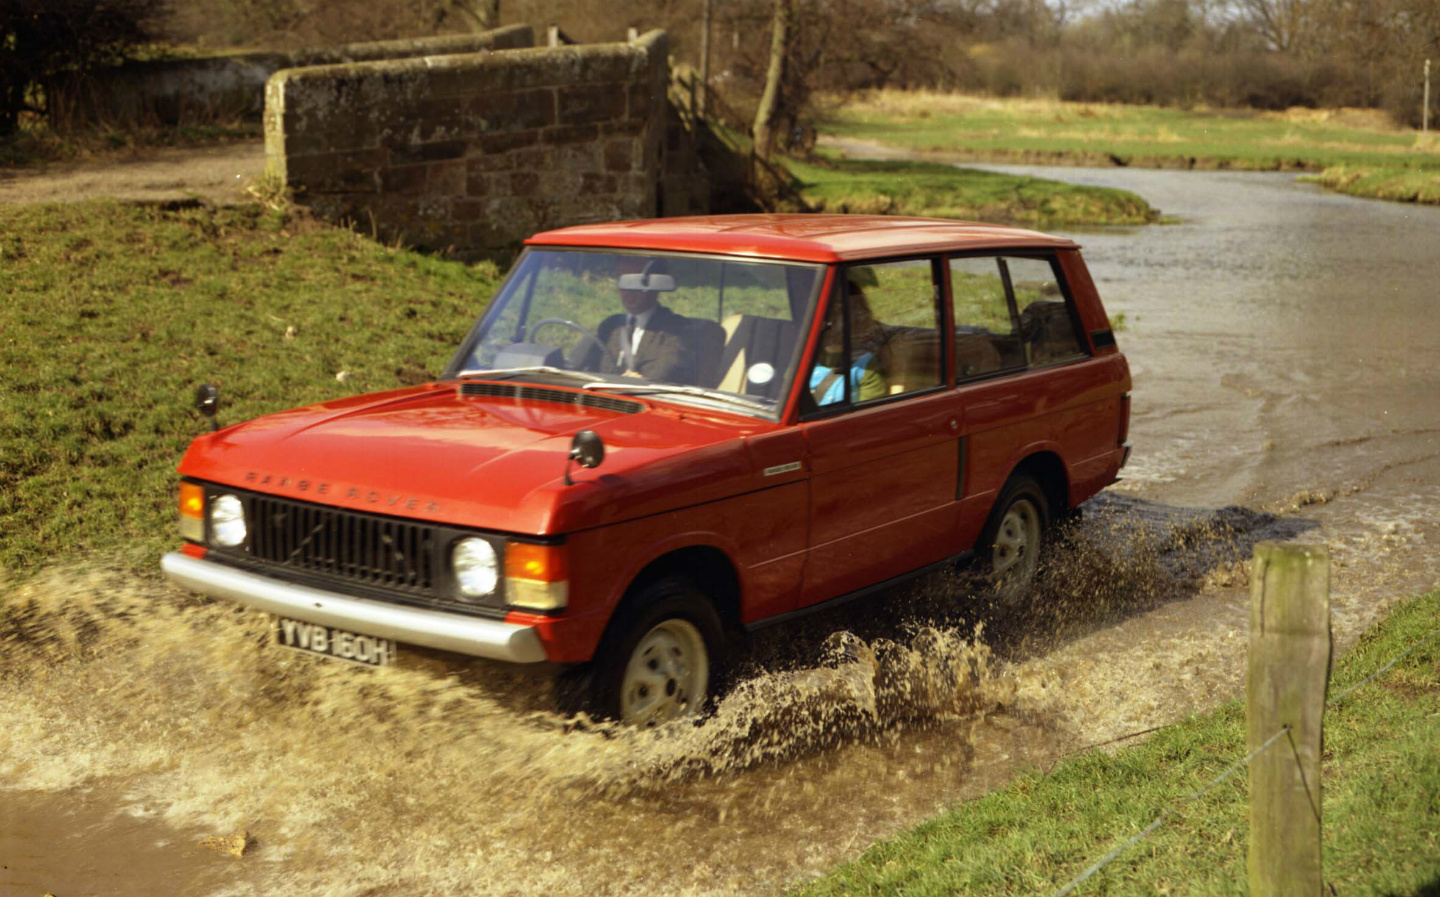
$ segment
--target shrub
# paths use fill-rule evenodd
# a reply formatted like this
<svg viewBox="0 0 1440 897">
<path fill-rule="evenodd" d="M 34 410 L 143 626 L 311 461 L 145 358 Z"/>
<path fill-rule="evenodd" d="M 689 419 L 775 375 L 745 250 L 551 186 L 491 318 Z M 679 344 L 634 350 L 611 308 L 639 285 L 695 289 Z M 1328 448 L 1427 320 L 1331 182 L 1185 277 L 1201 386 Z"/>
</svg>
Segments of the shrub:
<svg viewBox="0 0 1440 897">
<path fill-rule="evenodd" d="M 53 112 L 45 88 L 59 77 L 83 76 L 99 68 L 124 62 L 139 48 L 155 39 L 156 25 L 163 10 L 164 0 L 0 0 L 0 137 L 8 137 L 17 130 L 24 114 L 46 115 Z"/>
</svg>

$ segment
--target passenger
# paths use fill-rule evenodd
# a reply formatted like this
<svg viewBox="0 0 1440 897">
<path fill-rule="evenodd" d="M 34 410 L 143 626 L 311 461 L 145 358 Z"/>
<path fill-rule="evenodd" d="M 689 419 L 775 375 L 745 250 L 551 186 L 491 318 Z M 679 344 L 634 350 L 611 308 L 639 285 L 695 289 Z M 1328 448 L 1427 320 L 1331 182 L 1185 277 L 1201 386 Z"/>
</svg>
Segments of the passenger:
<svg viewBox="0 0 1440 897">
<path fill-rule="evenodd" d="M 851 402 L 862 402 L 888 394 L 888 386 L 881 368 L 879 357 L 885 341 L 884 329 L 874 318 L 861 285 L 851 280 L 849 284 L 851 363 L 850 368 Z M 841 307 L 837 304 L 831 310 L 821 337 L 822 343 L 810 380 L 809 387 L 817 405 L 822 407 L 844 402 L 845 390 L 841 374 L 836 368 L 844 362 L 844 333 L 841 320 Z"/>
</svg>

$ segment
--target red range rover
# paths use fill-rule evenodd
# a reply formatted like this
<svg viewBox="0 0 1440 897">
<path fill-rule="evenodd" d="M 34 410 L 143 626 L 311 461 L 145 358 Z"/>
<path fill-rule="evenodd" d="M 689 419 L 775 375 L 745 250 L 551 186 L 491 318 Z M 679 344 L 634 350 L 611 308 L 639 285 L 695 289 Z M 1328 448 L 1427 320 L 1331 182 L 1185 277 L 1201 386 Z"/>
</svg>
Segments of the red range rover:
<svg viewBox="0 0 1440 897">
<path fill-rule="evenodd" d="M 438 383 L 294 408 L 196 438 L 179 466 L 181 550 L 164 557 L 164 571 L 184 587 L 272 613 L 279 644 L 363 664 L 384 665 L 412 645 L 514 662 L 584 665 L 596 710 L 641 725 L 699 711 L 726 639 L 975 556 L 1005 589 L 1028 586 L 1049 525 L 1116 478 L 1127 457 L 1129 372 L 1075 243 L 1019 229 L 942 220 L 826 215 L 756 215 L 654 220 L 573 227 L 535 235 Z"/>
</svg>

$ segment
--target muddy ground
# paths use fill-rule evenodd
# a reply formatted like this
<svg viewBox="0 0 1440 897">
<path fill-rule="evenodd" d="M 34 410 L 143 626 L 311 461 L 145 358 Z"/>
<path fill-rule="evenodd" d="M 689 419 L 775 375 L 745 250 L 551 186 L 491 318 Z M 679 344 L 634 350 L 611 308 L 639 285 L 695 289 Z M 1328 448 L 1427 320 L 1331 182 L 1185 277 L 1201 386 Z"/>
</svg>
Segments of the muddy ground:
<svg viewBox="0 0 1440 897">
<path fill-rule="evenodd" d="M 4 624 L 0 689 L 0 895 L 169 893 L 208 894 L 774 894 L 857 853 L 875 840 L 1078 748 L 1167 723 L 1240 693 L 1248 602 L 1244 563 L 1258 538 L 1326 543 L 1334 554 L 1334 631 L 1341 651 L 1393 604 L 1440 581 L 1440 317 L 1432 314 L 1440 212 L 1331 196 L 1276 175 L 1066 170 L 1051 175 L 1132 188 L 1182 223 L 1165 227 L 1077 234 L 1111 312 L 1127 316 L 1119 339 L 1135 370 L 1133 458 L 1125 479 L 1087 507 L 1085 524 L 1058 550 L 1039 590 L 1024 609 L 991 609 L 954 575 L 769 633 L 746 650 L 739 683 L 706 724 L 642 733 L 569 725 L 543 711 L 538 684 L 504 667 L 443 668 L 427 657 L 378 673 L 294 656 L 268 646 L 265 620 L 103 569 L 54 570 L 13 590 L 27 610 Z M 246 833 L 240 857 L 198 846 L 203 837 Z"/>
</svg>

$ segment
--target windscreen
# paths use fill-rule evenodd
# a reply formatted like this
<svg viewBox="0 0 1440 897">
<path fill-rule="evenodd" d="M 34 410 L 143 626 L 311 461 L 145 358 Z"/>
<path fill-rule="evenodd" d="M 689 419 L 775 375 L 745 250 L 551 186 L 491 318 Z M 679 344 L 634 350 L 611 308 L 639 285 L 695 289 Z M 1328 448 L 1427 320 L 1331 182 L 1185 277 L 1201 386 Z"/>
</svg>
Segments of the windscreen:
<svg viewBox="0 0 1440 897">
<path fill-rule="evenodd" d="M 450 375 L 558 381 L 600 392 L 650 394 L 654 398 L 773 417 L 793 381 L 802 332 L 811 316 L 823 267 L 679 255 L 602 251 L 531 249 L 522 256 L 452 367 Z"/>
</svg>

